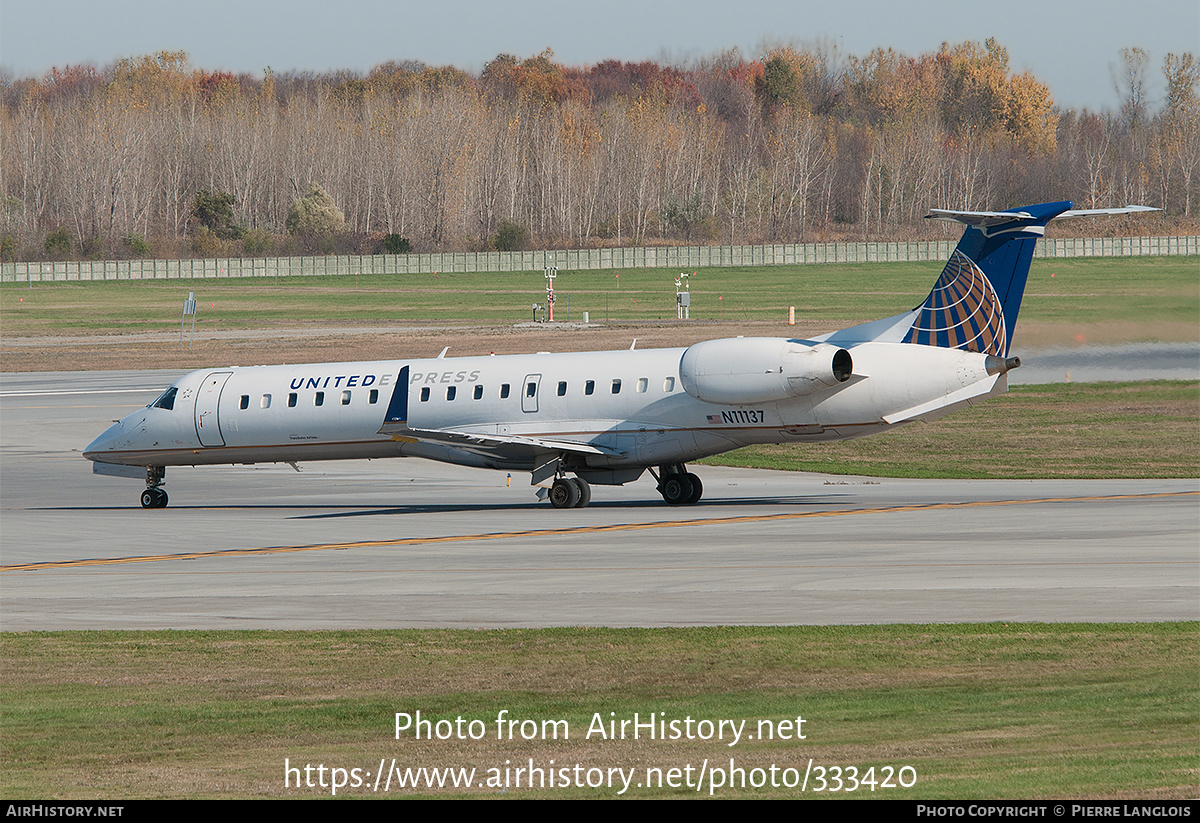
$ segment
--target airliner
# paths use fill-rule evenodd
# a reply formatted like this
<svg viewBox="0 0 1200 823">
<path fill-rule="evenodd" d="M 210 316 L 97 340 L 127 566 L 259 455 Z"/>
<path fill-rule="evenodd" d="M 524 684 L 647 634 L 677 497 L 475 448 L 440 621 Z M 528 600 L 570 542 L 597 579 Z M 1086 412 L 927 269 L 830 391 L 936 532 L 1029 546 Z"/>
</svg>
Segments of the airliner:
<svg viewBox="0 0 1200 823">
<path fill-rule="evenodd" d="M 1052 219 L 1154 211 L 1145 206 L 1075 211 L 1068 200 L 1002 211 L 930 210 L 929 218 L 964 223 L 964 233 L 925 301 L 909 312 L 808 339 L 739 337 L 706 341 L 684 348 L 465 357 L 418 359 L 203 369 L 179 378 L 148 406 L 114 423 L 83 451 L 97 474 L 144 478 L 143 508 L 166 507 L 166 467 L 299 461 L 416 457 L 507 472 L 530 472 L 531 484 L 556 508 L 584 507 L 591 501 L 591 485 L 624 485 L 649 472 L 667 505 L 696 504 L 704 493 L 701 478 L 687 468 L 688 462 L 752 444 L 809 443 L 861 437 L 919 420 L 931 420 L 1007 391 L 1007 373 L 1021 364 L 1009 349 L 1036 242 Z"/>
</svg>

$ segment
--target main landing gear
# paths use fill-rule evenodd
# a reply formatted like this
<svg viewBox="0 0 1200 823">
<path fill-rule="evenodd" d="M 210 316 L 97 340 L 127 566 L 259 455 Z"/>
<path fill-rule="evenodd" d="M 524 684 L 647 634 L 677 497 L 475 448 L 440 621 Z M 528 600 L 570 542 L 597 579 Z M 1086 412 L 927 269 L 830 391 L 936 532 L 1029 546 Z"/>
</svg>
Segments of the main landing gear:
<svg viewBox="0 0 1200 823">
<path fill-rule="evenodd" d="M 651 471 L 658 482 L 658 490 L 669 505 L 683 505 L 694 504 L 701 499 L 703 492 L 703 486 L 699 476 L 688 472 L 683 464 L 673 464 L 660 467 L 658 475 Z"/>
<path fill-rule="evenodd" d="M 165 480 L 165 467 L 147 467 L 146 479 L 147 487 L 142 493 L 140 499 L 142 508 L 165 508 L 168 503 L 168 496 L 166 491 L 161 487 Z"/>
<path fill-rule="evenodd" d="M 589 504 L 591 497 L 590 485 L 581 478 L 560 477 L 555 480 L 550 489 L 548 496 L 551 503 L 555 508 L 583 508 Z"/>
</svg>

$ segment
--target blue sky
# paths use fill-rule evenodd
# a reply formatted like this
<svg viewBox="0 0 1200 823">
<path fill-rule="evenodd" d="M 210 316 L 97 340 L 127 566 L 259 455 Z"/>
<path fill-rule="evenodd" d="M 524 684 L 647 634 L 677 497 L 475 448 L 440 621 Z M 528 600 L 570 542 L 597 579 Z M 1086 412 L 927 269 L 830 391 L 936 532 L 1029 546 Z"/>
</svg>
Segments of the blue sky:
<svg viewBox="0 0 1200 823">
<path fill-rule="evenodd" d="M 56 65 L 87 63 L 103 66 L 119 58 L 170 50 L 186 50 L 194 67 L 260 74 L 269 65 L 274 71 L 352 69 L 364 72 L 387 60 L 417 59 L 433 65 L 452 64 L 475 73 L 500 52 L 526 57 L 551 47 L 560 63 L 583 66 L 605 59 L 683 61 L 737 46 L 747 56 L 758 56 L 767 42 L 804 46 L 819 41 L 836 44 L 842 54 L 862 55 L 880 45 L 911 55 L 936 51 L 940 43 L 996 37 L 1008 50 L 1013 71 L 1033 71 L 1063 108 L 1116 108 L 1112 70 L 1125 47 L 1138 46 L 1150 52 L 1150 104 L 1157 109 L 1162 97 L 1161 62 L 1167 52 L 1200 54 L 1200 4 L 1195 0 L 1054 0 L 1034 4 L 864 0 L 854 3 L 765 0 L 743 2 L 620 0 L 589 2 L 534 0 L 443 0 L 439 3 L 378 0 L 212 0 L 183 4 L 150 0 L 0 0 L 0 66 L 16 77 L 40 75 Z"/>
</svg>

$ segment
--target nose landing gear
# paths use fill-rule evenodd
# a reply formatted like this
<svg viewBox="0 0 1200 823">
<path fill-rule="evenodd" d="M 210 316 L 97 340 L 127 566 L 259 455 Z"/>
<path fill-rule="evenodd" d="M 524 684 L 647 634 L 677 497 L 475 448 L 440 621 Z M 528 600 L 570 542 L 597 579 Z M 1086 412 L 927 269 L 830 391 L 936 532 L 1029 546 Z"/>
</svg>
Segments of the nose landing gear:
<svg viewBox="0 0 1200 823">
<path fill-rule="evenodd" d="M 142 508 L 165 508 L 169 502 L 167 492 L 161 487 L 165 480 L 165 467 L 159 466 L 157 467 L 147 467 L 146 478 L 147 488 L 142 492 L 140 500 Z"/>
<path fill-rule="evenodd" d="M 141 499 L 141 504 L 143 508 L 166 508 L 168 501 L 168 496 L 164 489 L 158 488 L 148 488 L 142 492 Z"/>
</svg>

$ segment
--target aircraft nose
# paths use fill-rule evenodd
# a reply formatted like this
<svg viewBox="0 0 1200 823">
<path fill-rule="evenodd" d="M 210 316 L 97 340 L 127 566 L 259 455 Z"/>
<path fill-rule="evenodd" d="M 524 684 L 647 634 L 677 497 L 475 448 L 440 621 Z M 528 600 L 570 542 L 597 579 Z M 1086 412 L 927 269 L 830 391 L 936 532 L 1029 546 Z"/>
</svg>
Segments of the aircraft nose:
<svg viewBox="0 0 1200 823">
<path fill-rule="evenodd" d="M 117 450 L 117 440 L 124 434 L 124 421 L 119 421 L 114 423 L 84 449 L 83 456 L 89 460 L 103 462 L 105 454 Z"/>
</svg>

